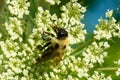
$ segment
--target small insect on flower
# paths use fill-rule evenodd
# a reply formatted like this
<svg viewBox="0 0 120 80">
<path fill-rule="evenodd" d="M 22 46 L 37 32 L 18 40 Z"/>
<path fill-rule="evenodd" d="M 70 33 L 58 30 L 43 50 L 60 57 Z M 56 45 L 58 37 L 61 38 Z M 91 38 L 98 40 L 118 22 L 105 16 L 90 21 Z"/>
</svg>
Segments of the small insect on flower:
<svg viewBox="0 0 120 80">
<path fill-rule="evenodd" d="M 36 47 L 40 50 L 43 50 L 44 49 L 42 56 L 37 58 L 36 61 L 38 63 L 45 62 L 49 60 L 53 60 L 53 66 L 57 66 L 61 60 L 63 55 L 64 55 L 67 45 L 68 47 L 69 42 L 68 37 L 68 33 L 65 29 L 55 26 L 51 28 L 53 28 L 53 29 L 56 34 L 56 37 L 54 34 L 47 32 L 44 31 L 44 35 L 45 33 L 51 36 L 51 38 L 44 38 L 43 36 L 43 40 L 45 40 L 49 42 L 47 43 L 42 47 L 43 46 L 39 45 Z"/>
</svg>

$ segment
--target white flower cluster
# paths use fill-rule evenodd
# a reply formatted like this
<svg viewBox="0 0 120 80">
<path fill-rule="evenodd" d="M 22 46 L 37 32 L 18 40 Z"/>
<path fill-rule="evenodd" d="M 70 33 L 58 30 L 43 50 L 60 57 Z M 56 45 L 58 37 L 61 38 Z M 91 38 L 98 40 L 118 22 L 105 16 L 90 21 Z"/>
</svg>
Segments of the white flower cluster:
<svg viewBox="0 0 120 80">
<path fill-rule="evenodd" d="M 60 80 L 79 80 L 83 77 L 87 78 L 89 75 L 87 72 L 89 71 L 88 67 L 91 67 L 80 60 L 82 59 L 78 57 L 77 59 L 75 56 L 69 56 L 71 57 L 67 57 L 63 60 L 62 60 L 58 66 L 53 68 L 54 67 L 50 67 L 48 68 L 50 69 L 45 71 L 44 69 L 44 73 L 39 75 L 40 77 L 41 75 L 40 79 L 43 79 L 48 80 L 46 79 L 51 80 L 57 80 L 55 79 Z"/>
<path fill-rule="evenodd" d="M 106 51 L 104 51 L 110 47 L 110 46 L 108 42 L 108 40 L 109 40 L 113 37 L 119 37 L 119 35 L 120 29 L 119 24 L 116 23 L 116 21 L 112 16 L 112 11 L 108 11 L 106 14 L 106 17 L 109 19 L 105 19 L 107 20 L 101 18 L 100 20 L 99 18 L 99 23 L 100 24 L 96 25 L 96 30 L 94 30 L 94 38 L 92 43 L 85 48 L 84 52 L 82 52 L 83 59 L 82 57 L 82 59 L 85 63 L 90 64 L 93 66 L 95 65 L 92 65 L 98 62 L 101 66 L 103 62 L 104 64 L 104 57 L 106 57 L 108 53 Z M 95 78 L 95 79 L 95 80 L 99 80 L 100 79 L 96 79 L 96 78 L 97 77 L 92 78 L 90 78 L 90 80 L 94 80 L 94 79 Z M 100 80 L 102 80 L 102 77 L 101 79 Z M 103 79 L 104 80 L 105 80 L 107 79 Z"/>
<path fill-rule="evenodd" d="M 106 17 L 109 19 L 107 20 L 100 18 L 99 21 L 99 25 L 96 25 L 96 29 L 98 29 L 94 31 L 95 36 L 93 37 L 98 40 L 103 39 L 107 39 L 108 40 L 112 38 L 113 36 L 116 37 L 118 36 L 119 38 L 120 34 L 120 28 L 119 24 L 116 24 L 116 21 L 112 16 L 113 11 L 111 11 L 113 10 L 109 11 L 106 13 Z"/>
<path fill-rule="evenodd" d="M 76 2 L 77 0 L 73 1 L 72 1 L 66 4 L 66 6 L 62 6 L 61 9 L 63 11 L 62 15 L 61 13 L 62 18 L 58 20 L 58 22 L 61 26 L 65 26 L 69 28 L 67 29 L 68 33 L 70 33 L 69 38 L 71 39 L 69 39 L 71 44 L 78 43 L 76 42 L 81 42 L 85 40 L 85 34 L 87 33 L 86 30 L 83 30 L 84 26 L 85 25 L 81 23 L 80 20 L 83 19 L 84 15 L 83 14 L 86 10 L 86 8 L 81 6 L 80 4 Z"/>
<path fill-rule="evenodd" d="M 19 18 L 23 18 L 24 13 L 26 15 L 30 14 L 29 13 L 28 8 L 30 6 L 30 2 L 29 4 L 28 0 L 6 0 L 7 5 L 8 3 L 8 8 L 11 14 L 17 16 Z"/>
<path fill-rule="evenodd" d="M 7 0 L 8 7 L 12 15 L 14 15 L 14 17 L 10 15 L 9 16 L 9 17 L 4 24 L 6 31 L 5 29 L 6 35 L 4 36 L 5 35 L 0 35 L 5 38 L 3 39 L 1 39 L 0 42 L 0 52 L 3 54 L 0 54 L 0 67 L 2 70 L 2 71 L 0 70 L 0 80 L 18 80 L 20 79 L 25 80 L 29 80 L 33 78 L 30 78 L 29 74 L 31 70 L 31 65 L 34 61 L 35 62 L 34 54 L 31 48 L 27 42 L 24 42 L 23 44 L 24 36 L 25 26 L 23 20 L 19 18 L 23 18 L 24 13 L 25 14 L 28 14 L 29 13 L 28 8 L 30 4 L 30 3 L 25 0 Z"/>
<path fill-rule="evenodd" d="M 29 51 L 31 50 L 29 49 L 28 51 L 28 45 L 26 50 L 25 46 L 23 51 L 21 48 L 21 47 L 24 48 L 21 46 L 20 45 L 21 43 L 14 41 L 13 40 L 8 38 L 8 39 L 4 41 L 0 41 L 0 43 L 1 51 L 3 52 L 0 56 L 1 65 L 3 68 L 2 67 L 3 71 L 2 73 L 1 71 L 0 78 L 2 80 L 18 80 L 22 77 L 19 75 L 22 75 L 26 77 L 27 80 L 28 74 L 29 70 L 30 71 L 28 63 L 27 66 L 25 62 L 28 60 L 30 61 L 30 57 L 29 56 L 30 54 L 31 55 Z M 28 54 L 29 52 L 29 55 Z"/>
<path fill-rule="evenodd" d="M 89 74 L 88 73 L 90 67 L 93 67 L 91 65 L 84 62 L 82 60 L 80 57 L 71 56 L 67 58 L 66 58 L 62 61 L 60 65 L 62 66 L 60 70 L 64 73 L 66 73 L 68 75 L 67 79 L 69 80 L 69 76 L 71 76 L 72 79 L 78 79 L 78 80 L 83 77 L 86 77 L 87 78 Z M 67 68 L 67 71 L 70 71 L 68 72 L 66 72 L 66 71 Z M 64 68 L 63 69 L 63 67 L 64 67 Z"/>
<path fill-rule="evenodd" d="M 7 58 L 9 59 L 11 57 L 16 57 L 16 52 L 19 50 L 18 43 L 11 40 L 5 40 L 7 41 L 2 41 L 0 42 L 1 50 L 5 53 L 3 53 L 6 57 Z"/>
<path fill-rule="evenodd" d="M 41 39 L 41 37 L 43 33 L 43 31 L 47 31 L 49 29 L 51 33 L 53 32 L 55 31 L 53 31 L 51 26 L 53 25 L 53 21 L 52 23 L 51 19 L 53 16 L 52 17 L 48 10 L 44 10 L 42 7 L 38 7 L 38 13 L 37 11 L 36 16 L 34 20 L 35 20 L 36 27 L 34 29 L 33 27 L 32 34 L 30 36 L 29 41 L 32 46 L 42 44 L 45 42 Z"/>
<path fill-rule="evenodd" d="M 88 63 L 90 62 L 94 63 L 99 62 L 97 63 L 102 64 L 104 61 L 104 57 L 108 56 L 107 55 L 107 52 L 104 51 L 110 47 L 110 46 L 108 42 L 106 41 L 109 40 L 114 36 L 115 37 L 119 35 L 119 33 L 120 29 L 119 24 L 116 24 L 116 20 L 112 17 L 112 11 L 108 11 L 106 14 L 106 17 L 110 19 L 106 20 L 101 18 L 99 19 L 99 23 L 100 24 L 96 25 L 96 30 L 94 30 L 94 36 L 95 34 L 94 38 L 95 38 L 91 44 L 92 45 L 90 45 L 86 48 L 85 52 L 81 52 L 83 53 L 82 55 L 84 56 L 83 60 Z"/>
<path fill-rule="evenodd" d="M 50 27 L 50 25 L 52 25 L 51 17 L 52 17 L 48 10 L 43 10 L 43 8 L 42 7 L 38 7 L 38 13 L 36 15 L 35 22 L 37 26 L 37 28 L 41 30 L 41 32 L 43 27 L 46 31 L 47 26 L 48 27 Z"/>
<path fill-rule="evenodd" d="M 91 42 L 93 43 L 87 47 L 86 51 L 81 54 L 84 56 L 83 60 L 87 63 L 94 63 L 99 62 L 97 63 L 101 64 L 105 61 L 104 60 L 103 58 L 107 56 L 107 52 L 104 52 L 104 50 L 110 47 L 108 43 L 109 42 L 100 42 L 98 43 L 94 41 L 95 42 Z"/>
<path fill-rule="evenodd" d="M 23 33 L 23 29 L 24 31 L 22 23 L 18 18 L 14 17 L 9 17 L 9 20 L 6 22 L 5 23 L 6 30 L 8 31 L 8 35 L 10 35 L 10 39 L 14 40 L 19 39 L 20 42 L 22 42 L 22 38 L 21 37 Z"/>
<path fill-rule="evenodd" d="M 109 76 L 106 78 L 105 79 L 105 74 L 97 72 L 98 71 L 94 71 L 94 74 L 92 76 L 87 79 L 88 80 L 112 80 L 111 76 Z"/>
</svg>

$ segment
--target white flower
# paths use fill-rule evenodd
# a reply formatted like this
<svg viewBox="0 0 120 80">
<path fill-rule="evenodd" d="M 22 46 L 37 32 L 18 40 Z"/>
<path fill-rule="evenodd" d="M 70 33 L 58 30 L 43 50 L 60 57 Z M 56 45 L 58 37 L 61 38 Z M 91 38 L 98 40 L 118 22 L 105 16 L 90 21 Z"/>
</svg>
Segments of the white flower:
<svg viewBox="0 0 120 80">
<path fill-rule="evenodd" d="M 59 69 L 53 68 L 53 70 L 55 73 L 59 73 L 61 71 Z"/>
<path fill-rule="evenodd" d="M 23 32 L 23 27 L 21 21 L 15 17 L 9 17 L 9 18 L 8 22 L 5 22 L 5 26 L 8 32 L 8 33 L 10 36 L 12 40 L 16 40 L 16 39 L 20 38 Z"/>
<path fill-rule="evenodd" d="M 71 0 L 71 2 L 77 2 L 79 0 Z"/>
<path fill-rule="evenodd" d="M 108 80 L 112 80 L 111 76 L 109 76 L 105 79 Z"/>
<path fill-rule="evenodd" d="M 106 17 L 110 18 L 110 16 L 111 18 L 113 14 L 113 10 L 108 10 L 106 13 Z"/>
<path fill-rule="evenodd" d="M 81 68 L 80 70 L 80 68 L 77 70 L 78 72 L 77 76 L 80 78 L 84 77 L 88 77 L 88 72 L 87 74 L 88 69 L 84 68 Z"/>
<path fill-rule="evenodd" d="M 27 80 L 26 77 L 22 77 L 21 80 Z"/>
<path fill-rule="evenodd" d="M 120 65 L 120 58 L 119 60 L 114 62 L 116 64 Z"/>
<path fill-rule="evenodd" d="M 61 66 L 62 71 L 65 71 L 66 70 L 66 66 L 62 65 L 64 66 Z"/>
<path fill-rule="evenodd" d="M 1 39 L 2 35 L 0 32 L 0 37 Z"/>
<path fill-rule="evenodd" d="M 13 75 L 14 73 L 11 69 L 7 69 L 7 72 L 9 75 Z"/>
<path fill-rule="evenodd" d="M 73 77 L 70 75 L 68 75 L 67 80 L 73 80 Z"/>
<path fill-rule="evenodd" d="M 110 48 L 109 47 L 107 42 L 98 42 L 98 43 L 94 41 L 94 43 L 93 41 L 91 46 L 90 44 L 84 53 L 83 51 L 83 56 L 84 56 L 83 60 L 87 63 L 91 63 L 90 62 L 94 63 L 99 62 L 97 63 L 101 64 L 105 61 L 102 59 L 105 59 L 103 58 L 107 56 L 107 52 L 104 52 L 104 49 Z"/>
<path fill-rule="evenodd" d="M 45 76 L 46 80 L 50 80 L 48 73 L 44 73 L 44 78 Z"/>
<path fill-rule="evenodd" d="M 34 47 L 35 41 L 33 39 L 30 39 L 28 40 L 32 47 L 33 45 Z"/>
<path fill-rule="evenodd" d="M 28 70 L 24 69 L 23 72 L 24 76 L 28 76 Z"/>
<path fill-rule="evenodd" d="M 0 60 L 0 66 L 2 64 L 2 60 Z"/>
<path fill-rule="evenodd" d="M 50 76 L 53 78 L 55 78 L 55 74 L 52 72 L 50 72 Z"/>
<path fill-rule="evenodd" d="M 86 8 L 85 7 L 81 7 L 81 12 L 85 13 L 86 12 Z"/>
<path fill-rule="evenodd" d="M 94 30 L 94 35 L 96 35 L 94 36 L 95 39 L 100 40 L 100 39 L 106 39 L 108 40 L 111 39 L 114 36 L 115 38 L 117 36 L 119 37 L 119 33 L 120 33 L 120 27 L 119 27 L 119 24 L 116 23 L 116 20 L 111 16 L 112 15 L 112 11 L 108 11 L 106 14 L 107 14 L 107 16 L 109 16 L 110 19 L 103 19 L 101 18 L 99 19 L 99 25 L 96 25 L 96 30 Z M 109 15 L 108 15 L 109 14 Z"/>
<path fill-rule="evenodd" d="M 115 72 L 118 77 L 120 74 L 120 68 L 117 68 L 119 69 Z"/>
<path fill-rule="evenodd" d="M 118 68 L 116 72 L 115 72 L 118 77 L 120 74 L 120 68 Z M 119 66 L 120 64 L 120 58 L 118 61 L 115 61 L 113 62 Z"/>
<path fill-rule="evenodd" d="M 105 74 L 101 73 L 99 73 L 96 71 L 93 72 L 95 73 L 86 80 L 112 80 L 111 76 L 105 77 Z"/>
<path fill-rule="evenodd" d="M 66 11 L 67 10 L 66 6 L 63 5 L 61 8 L 62 11 Z"/>
<path fill-rule="evenodd" d="M 14 0 L 10 1 L 10 0 L 9 1 L 7 0 L 6 3 L 8 4 L 8 8 L 11 14 L 14 15 L 18 16 L 18 18 L 23 18 L 24 13 L 26 15 L 30 14 L 29 13 L 28 8 L 30 5 L 30 3 L 26 0 Z"/>
<path fill-rule="evenodd" d="M 55 3 L 60 4 L 61 1 L 59 0 L 44 0 L 47 2 L 51 4 L 51 5 L 55 5 Z"/>
<path fill-rule="evenodd" d="M 11 54 L 11 57 L 16 57 L 17 53 L 12 50 L 11 51 L 10 49 L 9 54 Z"/>
<path fill-rule="evenodd" d="M 105 48 L 109 48 L 111 46 L 107 43 L 109 42 L 104 42 L 104 44 L 103 44 Z"/>
</svg>

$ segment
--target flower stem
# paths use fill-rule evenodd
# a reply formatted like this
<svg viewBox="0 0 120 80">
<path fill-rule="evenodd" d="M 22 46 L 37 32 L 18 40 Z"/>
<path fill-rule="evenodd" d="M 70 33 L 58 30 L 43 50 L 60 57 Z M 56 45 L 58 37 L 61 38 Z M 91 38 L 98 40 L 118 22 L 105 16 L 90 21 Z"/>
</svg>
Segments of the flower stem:
<svg viewBox="0 0 120 80">
<path fill-rule="evenodd" d="M 102 71 L 114 71 L 118 69 L 120 67 L 107 67 L 105 68 L 98 68 L 95 70 Z"/>
<path fill-rule="evenodd" d="M 82 50 L 91 43 L 95 40 L 93 37 L 87 41 L 83 44 L 79 46 L 78 47 L 78 48 L 74 50 L 71 54 L 72 55 L 76 55 L 81 54 L 77 52 L 80 52 Z"/>
<path fill-rule="evenodd" d="M 37 26 L 33 18 L 31 17 L 33 16 L 28 15 L 28 19 L 30 19 L 36 28 L 36 26 Z"/>
</svg>

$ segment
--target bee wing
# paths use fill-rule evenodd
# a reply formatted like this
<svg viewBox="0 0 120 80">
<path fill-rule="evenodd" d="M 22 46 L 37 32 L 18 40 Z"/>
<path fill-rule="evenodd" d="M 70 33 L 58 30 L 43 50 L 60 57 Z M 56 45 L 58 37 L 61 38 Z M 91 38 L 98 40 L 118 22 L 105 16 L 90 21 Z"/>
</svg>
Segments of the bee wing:
<svg viewBox="0 0 120 80">
<path fill-rule="evenodd" d="M 54 48 L 51 46 L 47 48 L 42 55 L 41 58 L 39 58 L 35 61 L 40 62 L 44 62 L 48 60 L 50 60 L 54 58 L 54 55 L 53 55 L 55 52 Z"/>
</svg>

